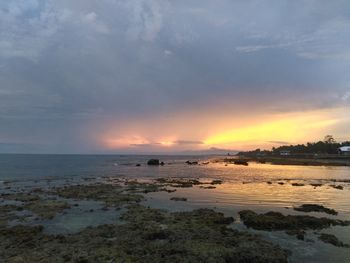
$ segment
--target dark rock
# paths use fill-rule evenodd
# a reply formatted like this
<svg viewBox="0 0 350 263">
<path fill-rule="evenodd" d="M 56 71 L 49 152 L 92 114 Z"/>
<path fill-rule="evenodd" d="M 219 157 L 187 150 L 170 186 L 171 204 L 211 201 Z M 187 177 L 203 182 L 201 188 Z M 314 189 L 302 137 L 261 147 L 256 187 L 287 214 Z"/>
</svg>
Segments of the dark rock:
<svg viewBox="0 0 350 263">
<path fill-rule="evenodd" d="M 297 230 L 318 229 L 329 228 L 327 227 L 338 225 L 342 226 L 346 226 L 350 225 L 350 221 L 335 220 L 327 218 L 319 218 L 310 216 L 292 215 L 284 215 L 278 212 L 268 212 L 264 214 L 258 214 L 250 210 L 244 210 L 239 212 L 240 217 L 246 226 L 259 230 Z"/>
<path fill-rule="evenodd" d="M 216 187 L 214 186 L 200 186 L 200 188 L 205 189 L 216 189 Z"/>
<path fill-rule="evenodd" d="M 320 183 L 311 183 L 310 185 L 314 187 L 315 188 L 320 187 L 323 185 Z"/>
<path fill-rule="evenodd" d="M 295 186 L 304 186 L 304 184 L 300 183 L 293 183 L 290 185 Z"/>
<path fill-rule="evenodd" d="M 234 163 L 236 165 L 242 165 L 247 166 L 250 164 L 246 161 L 240 160 L 235 160 Z"/>
<path fill-rule="evenodd" d="M 198 165 L 198 161 L 192 161 L 194 162 L 188 161 L 184 162 L 189 165 Z"/>
<path fill-rule="evenodd" d="M 173 197 L 171 198 L 170 199 L 170 200 L 175 201 L 187 201 L 187 198 L 179 197 Z"/>
<path fill-rule="evenodd" d="M 146 163 L 149 165 L 160 165 L 160 161 L 157 159 L 151 159 Z"/>
<path fill-rule="evenodd" d="M 333 189 L 343 190 L 344 189 L 343 186 L 339 185 L 330 185 L 328 186 L 335 188 Z"/>
<path fill-rule="evenodd" d="M 330 209 L 325 207 L 321 205 L 313 204 L 304 204 L 298 207 L 294 207 L 294 210 L 298 211 L 307 212 L 322 212 L 333 215 L 337 215 L 339 213 L 333 209 Z"/>
<path fill-rule="evenodd" d="M 199 185 L 203 184 L 203 183 L 195 179 L 186 179 L 178 178 L 180 179 L 172 178 L 159 178 L 155 180 L 159 183 L 169 185 L 173 187 L 186 188 L 193 187 L 193 185 Z"/>
<path fill-rule="evenodd" d="M 218 180 L 212 180 L 211 185 L 222 184 L 223 181 L 221 180 L 216 179 Z"/>
<path fill-rule="evenodd" d="M 170 235 L 169 231 L 163 230 L 159 230 L 157 231 L 153 231 L 149 233 L 145 233 L 147 234 L 143 237 L 147 240 L 152 240 L 150 241 L 158 240 L 162 240 L 167 239 Z"/>
<path fill-rule="evenodd" d="M 341 241 L 335 236 L 330 234 L 323 233 L 322 232 L 318 238 L 325 243 L 328 243 L 338 247 L 345 247 L 350 248 L 350 245 L 348 244 L 346 244 Z"/>
</svg>

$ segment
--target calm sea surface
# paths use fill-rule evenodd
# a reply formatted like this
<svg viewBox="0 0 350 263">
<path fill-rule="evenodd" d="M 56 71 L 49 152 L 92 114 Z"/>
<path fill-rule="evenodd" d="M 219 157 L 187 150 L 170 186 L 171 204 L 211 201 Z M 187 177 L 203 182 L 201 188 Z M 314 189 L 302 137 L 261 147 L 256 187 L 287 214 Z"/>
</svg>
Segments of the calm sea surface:
<svg viewBox="0 0 350 263">
<path fill-rule="evenodd" d="M 238 211 L 245 209 L 251 209 L 258 212 L 277 211 L 287 214 L 302 214 L 293 210 L 292 207 L 307 203 L 321 204 L 339 211 L 338 217 L 325 215 L 329 217 L 350 220 L 350 167 L 299 166 L 259 164 L 251 163 L 247 166 L 242 166 L 217 162 L 205 163 L 216 158 L 205 156 L 144 156 L 110 155 L 0 155 L 0 193 L 8 182 L 13 186 L 37 187 L 46 184 L 54 185 L 69 181 L 81 182 L 85 178 L 95 178 L 103 181 L 107 177 L 116 177 L 143 180 L 150 180 L 161 177 L 197 178 L 203 181 L 217 179 L 223 180 L 223 184 L 217 185 L 216 189 L 202 189 L 198 187 L 177 189 L 175 193 L 170 194 L 161 192 L 147 194 L 145 204 L 157 208 L 161 208 L 173 211 L 181 211 L 204 207 L 215 209 L 235 218 L 234 228 L 245 229 L 244 225 L 239 221 Z M 350 262 L 350 249 L 336 247 L 320 242 L 316 238 L 311 242 L 300 241 L 287 235 L 283 232 L 269 232 L 248 230 L 257 233 L 272 241 L 292 250 L 291 262 Z M 68 214 L 59 216 L 49 223 L 49 228 L 51 232 L 72 231 L 91 225 L 106 223 L 115 219 L 117 215 L 104 215 L 91 213 L 90 217 L 82 214 Z M 333 233 L 342 241 L 350 244 L 350 227 L 333 227 L 322 232 Z M 157 158 L 164 162 L 165 166 L 153 167 L 145 165 L 150 158 Z M 188 202 L 174 202 L 169 200 L 171 196 L 186 197 Z M 197 161 L 202 165 L 185 165 L 186 160 Z M 325 216 L 319 213 L 309 213 L 313 216 Z M 314 183 L 323 184 L 319 187 L 310 186 Z M 335 189 L 334 185 L 343 187 L 343 190 Z M 292 183 L 298 183 L 303 186 L 293 186 Z M 311 230 L 308 234 L 312 238 L 314 234 Z M 140 167 L 135 166 L 140 163 Z"/>
</svg>

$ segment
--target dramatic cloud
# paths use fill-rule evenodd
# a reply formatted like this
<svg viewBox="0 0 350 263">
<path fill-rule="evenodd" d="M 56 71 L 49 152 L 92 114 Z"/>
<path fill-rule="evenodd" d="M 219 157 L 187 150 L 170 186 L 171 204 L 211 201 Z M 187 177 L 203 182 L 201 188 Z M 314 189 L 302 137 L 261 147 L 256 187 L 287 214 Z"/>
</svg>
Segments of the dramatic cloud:
<svg viewBox="0 0 350 263">
<path fill-rule="evenodd" d="M 287 141 L 291 143 L 308 140 L 312 131 L 315 137 L 323 136 L 323 132 L 332 133 L 339 139 L 348 139 L 350 93 L 350 30 L 350 4 L 345 0 L 334 1 L 280 0 L 217 1 L 117 0 L 13 0 L 0 2 L 0 152 L 98 152 L 151 150 L 158 151 L 219 148 L 250 148 Z M 264 127 L 263 122 L 278 123 L 276 118 L 307 115 L 310 123 L 313 114 L 317 115 L 314 122 L 322 122 L 322 128 L 310 128 L 307 123 L 290 121 L 289 125 L 303 125 L 299 134 L 279 134 L 277 138 L 254 133 L 254 127 Z M 232 136 L 248 130 L 253 137 L 235 141 Z"/>
</svg>

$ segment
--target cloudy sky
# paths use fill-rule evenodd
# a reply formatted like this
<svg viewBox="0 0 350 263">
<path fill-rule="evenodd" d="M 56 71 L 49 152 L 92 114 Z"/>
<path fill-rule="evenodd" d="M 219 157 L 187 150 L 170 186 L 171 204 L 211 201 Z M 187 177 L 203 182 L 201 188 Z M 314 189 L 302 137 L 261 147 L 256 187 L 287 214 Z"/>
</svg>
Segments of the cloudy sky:
<svg viewBox="0 0 350 263">
<path fill-rule="evenodd" d="M 11 0 L 0 2 L 0 152 L 59 153 L 163 152 L 168 152 L 215 147 L 229 149 L 245 149 L 318 140 L 329 133 L 339 140 L 350 140 L 350 4 L 348 0 L 270 0 L 266 1 L 252 0 L 177 0 Z"/>
</svg>

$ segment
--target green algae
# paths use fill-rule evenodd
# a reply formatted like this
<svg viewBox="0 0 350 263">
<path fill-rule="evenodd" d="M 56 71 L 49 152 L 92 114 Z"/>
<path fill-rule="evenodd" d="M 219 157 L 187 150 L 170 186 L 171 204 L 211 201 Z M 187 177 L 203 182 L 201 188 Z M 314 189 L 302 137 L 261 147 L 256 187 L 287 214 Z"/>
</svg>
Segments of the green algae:
<svg viewBox="0 0 350 263">
<path fill-rule="evenodd" d="M 47 196 L 43 196 L 35 195 L 31 193 L 27 193 L 21 192 L 22 193 L 2 194 L 1 197 L 6 200 L 10 200 L 20 202 L 20 205 L 10 205 L 0 206 L 0 213 L 1 211 L 0 220 L 0 225 L 6 225 L 9 221 L 18 220 L 22 221 L 29 216 L 18 216 L 12 212 L 17 211 L 27 210 L 31 212 L 41 219 L 52 219 L 57 213 L 61 213 L 65 209 L 71 208 L 70 207 L 67 202 L 63 201 L 55 200 Z"/>
<path fill-rule="evenodd" d="M 127 187 L 126 190 L 127 191 L 134 193 L 145 193 L 160 192 L 162 191 L 170 193 L 176 191 L 176 189 L 168 189 L 163 186 L 163 184 L 148 183 L 140 182 L 136 181 L 128 181 L 124 183 Z"/>
<path fill-rule="evenodd" d="M 20 192 L 18 193 L 10 193 L 12 194 L 5 193 L 1 194 L 0 197 L 7 200 L 12 200 L 22 202 L 27 202 L 36 201 L 40 199 L 41 198 L 37 195 L 36 195 L 29 193 Z"/>
<path fill-rule="evenodd" d="M 15 211 L 19 211 L 23 210 L 23 208 L 15 205 L 11 205 L 7 204 L 5 205 L 1 205 L 0 208 L 0 228 L 5 227 L 9 224 L 7 223 L 14 220 L 21 220 L 24 218 L 21 216 L 19 216 L 14 213 Z"/>
<path fill-rule="evenodd" d="M 67 198 L 77 199 L 84 200 L 90 200 L 101 201 L 105 202 L 106 206 L 110 206 L 119 207 L 126 204 L 131 203 L 137 203 L 143 200 L 143 196 L 141 195 L 129 193 L 125 193 L 125 188 L 119 185 L 111 184 L 94 184 L 90 185 L 77 185 L 60 188 L 56 189 L 54 193 L 62 197 Z"/>
<path fill-rule="evenodd" d="M 46 200 L 40 199 L 39 200 L 32 202 L 26 203 L 23 207 L 23 208 L 32 212 L 42 219 L 51 219 L 58 213 L 64 212 L 62 211 L 70 208 L 70 206 L 67 202 L 63 201 L 55 200 L 44 199 Z"/>
</svg>

